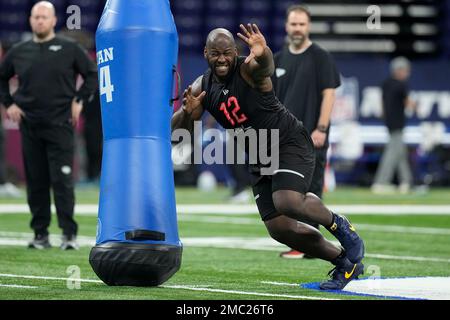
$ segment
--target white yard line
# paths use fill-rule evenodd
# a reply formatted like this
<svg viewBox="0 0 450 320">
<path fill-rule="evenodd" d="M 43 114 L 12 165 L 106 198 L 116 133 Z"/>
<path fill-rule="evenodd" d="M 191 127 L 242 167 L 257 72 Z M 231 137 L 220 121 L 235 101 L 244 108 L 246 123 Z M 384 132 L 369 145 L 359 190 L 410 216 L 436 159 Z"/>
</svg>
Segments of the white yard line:
<svg viewBox="0 0 450 320">
<path fill-rule="evenodd" d="M 287 248 L 285 246 L 268 237 L 187 237 L 180 239 L 184 247 L 195 247 L 239 249 L 262 251 L 279 251 Z M 375 254 L 367 253 L 364 255 L 369 258 L 388 260 L 399 260 L 425 262 L 450 263 L 450 258 L 407 256 L 390 255 L 374 253 Z M 31 233 L 21 233 L 0 231 L 0 246 L 19 246 L 26 247 L 33 234 Z M 81 236 L 76 239 L 81 247 L 92 247 L 95 243 L 95 238 L 91 237 Z M 53 245 L 59 245 L 60 241 L 59 236 L 51 236 L 50 239 Z"/>
<path fill-rule="evenodd" d="M 162 286 L 165 287 L 169 287 L 175 289 L 183 289 L 195 291 L 202 291 L 220 293 L 225 293 L 241 295 L 256 296 L 270 297 L 287 298 L 297 299 L 316 300 L 341 300 L 339 299 L 332 299 L 320 297 L 308 296 L 294 295 L 280 294 L 276 294 L 256 292 L 239 291 L 233 290 L 216 289 L 204 288 L 187 287 L 181 286 Z"/>
<path fill-rule="evenodd" d="M 6 278 L 16 278 L 29 279 L 50 280 L 65 281 L 69 280 L 72 282 L 78 282 L 97 283 L 104 283 L 100 280 L 90 279 L 70 278 L 57 277 L 43 276 L 26 275 L 8 274 L 0 274 L 0 279 L 1 277 Z"/>
<path fill-rule="evenodd" d="M 339 300 L 320 297 L 295 295 L 277 294 L 259 292 L 243 291 L 220 289 L 216 289 L 204 287 L 191 286 L 187 285 L 162 285 L 158 287 L 173 289 L 177 289 L 203 292 L 224 293 L 239 295 L 255 296 L 259 296 L 277 298 L 307 299 L 310 300 Z M 11 278 L 34 279 L 46 280 L 50 280 L 65 281 L 69 280 L 72 282 L 77 281 L 81 282 L 98 283 L 104 283 L 100 280 L 88 279 L 78 279 L 57 277 L 41 276 L 26 275 L 8 274 L 0 274 L 0 277 Z"/>
<path fill-rule="evenodd" d="M 217 216 L 206 216 L 194 215 L 182 214 L 177 216 L 178 221 L 193 222 L 214 223 L 221 224 L 225 223 L 232 224 L 256 225 L 263 224 L 259 216 L 259 215 L 254 218 L 235 217 Z"/>
<path fill-rule="evenodd" d="M 265 284 L 267 284 L 279 286 L 290 286 L 294 287 L 294 286 L 296 287 L 301 285 L 298 283 L 287 283 L 281 282 L 265 281 L 260 281 L 260 283 Z"/>
<path fill-rule="evenodd" d="M 439 235 L 450 235 L 450 228 L 443 228 L 421 227 L 400 226 L 396 225 L 385 225 L 363 224 L 355 224 L 356 229 L 366 231 L 380 232 L 395 233 L 407 233 L 416 234 Z"/>
<path fill-rule="evenodd" d="M 389 225 L 361 224 L 354 224 L 357 229 L 360 230 L 376 232 L 405 233 L 420 234 L 443 235 L 450 235 L 450 229 L 446 228 L 417 227 Z M 262 221 L 258 218 L 250 218 L 228 217 L 202 216 L 196 216 L 182 215 L 178 217 L 178 221 L 213 223 L 221 224 L 224 223 L 242 225 L 258 225 Z"/>
<path fill-rule="evenodd" d="M 38 288 L 40 287 L 34 286 L 26 286 L 22 285 L 8 284 L 0 284 L 0 287 L 12 288 L 29 289 L 33 289 Z"/>
<path fill-rule="evenodd" d="M 450 205 L 383 205 L 361 204 L 359 205 L 327 205 L 331 210 L 339 213 L 348 214 L 356 214 L 397 215 L 414 215 L 421 214 L 444 215 L 450 215 Z M 191 205 L 177 205 L 177 212 L 182 214 L 186 213 L 191 214 L 249 214 L 258 212 L 256 205 L 247 205 L 211 204 L 207 205 L 199 204 L 193 204 Z"/>
<path fill-rule="evenodd" d="M 393 255 L 377 254 L 365 254 L 366 257 L 371 258 L 379 259 L 394 260 L 405 260 L 409 261 L 430 262 L 439 262 L 450 263 L 450 259 L 443 258 L 427 257 L 407 256 L 397 256 Z"/>
<path fill-rule="evenodd" d="M 409 226 L 391 225 L 361 224 L 355 223 L 356 230 L 359 230 L 373 232 L 400 233 L 420 234 L 431 235 L 450 235 L 450 228 L 417 227 Z M 217 224 L 225 224 L 223 223 L 241 225 L 259 225 L 262 223 L 259 217 L 251 218 L 215 216 L 200 216 L 180 215 L 177 221 L 190 222 L 197 222 Z M 0 232 L 0 236 L 8 236 L 8 232 Z M 20 233 L 13 233 L 13 237 L 18 235 Z M 25 233 L 25 236 L 30 236 L 30 233 Z"/>
<path fill-rule="evenodd" d="M 362 215 L 372 214 L 377 215 L 421 215 L 425 214 L 436 215 L 450 215 L 450 205 L 383 205 L 362 204 L 358 205 L 328 205 L 332 211 L 345 214 Z M 257 214 L 258 211 L 256 205 L 252 204 L 241 205 L 219 204 L 181 204 L 176 206 L 178 214 L 225 214 L 230 215 L 253 214 Z M 29 214 L 29 207 L 25 204 L 0 204 L 0 214 Z M 93 204 L 79 204 L 75 206 L 75 211 L 77 215 L 97 215 L 98 211 L 98 206 Z M 51 211 L 55 212 L 54 206 Z"/>
</svg>

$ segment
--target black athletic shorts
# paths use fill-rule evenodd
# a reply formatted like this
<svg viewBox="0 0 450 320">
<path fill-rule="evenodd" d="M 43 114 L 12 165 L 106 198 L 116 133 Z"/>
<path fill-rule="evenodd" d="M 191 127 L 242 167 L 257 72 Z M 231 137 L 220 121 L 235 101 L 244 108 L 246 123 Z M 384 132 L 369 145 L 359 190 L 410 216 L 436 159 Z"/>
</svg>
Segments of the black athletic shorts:
<svg viewBox="0 0 450 320">
<path fill-rule="evenodd" d="M 279 168 L 275 170 L 273 175 L 261 175 L 253 173 L 253 181 L 252 185 L 254 197 L 260 214 L 263 221 L 269 220 L 282 214 L 277 212 L 272 199 L 272 193 L 279 190 L 291 190 L 306 194 L 309 190 L 315 166 L 315 150 L 310 136 L 303 127 L 296 131 L 287 142 L 280 146 L 279 151 Z"/>
</svg>

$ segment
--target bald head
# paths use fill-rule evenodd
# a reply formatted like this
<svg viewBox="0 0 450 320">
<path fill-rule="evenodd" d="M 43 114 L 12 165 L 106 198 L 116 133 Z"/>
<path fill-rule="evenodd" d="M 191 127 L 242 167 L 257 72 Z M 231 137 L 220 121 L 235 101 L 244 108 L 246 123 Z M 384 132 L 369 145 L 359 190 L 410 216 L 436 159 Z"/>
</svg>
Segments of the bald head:
<svg viewBox="0 0 450 320">
<path fill-rule="evenodd" d="M 206 47 L 211 47 L 211 45 L 216 43 L 221 40 L 224 41 L 229 41 L 230 45 L 235 46 L 235 42 L 234 37 L 230 31 L 224 28 L 216 28 L 209 33 L 206 42 Z"/>
<path fill-rule="evenodd" d="M 52 3 L 48 1 L 40 1 L 33 6 L 31 11 L 30 20 L 29 18 L 31 29 L 32 29 L 35 41 L 41 42 L 43 41 L 47 41 L 54 37 L 54 27 L 55 29 L 57 19 L 55 13 L 55 9 Z"/>
<path fill-rule="evenodd" d="M 31 11 L 31 15 L 33 15 L 33 12 L 44 10 L 49 11 L 50 14 L 54 16 L 56 16 L 56 14 L 54 6 L 51 2 L 47 1 L 39 1 L 33 6 Z"/>
</svg>

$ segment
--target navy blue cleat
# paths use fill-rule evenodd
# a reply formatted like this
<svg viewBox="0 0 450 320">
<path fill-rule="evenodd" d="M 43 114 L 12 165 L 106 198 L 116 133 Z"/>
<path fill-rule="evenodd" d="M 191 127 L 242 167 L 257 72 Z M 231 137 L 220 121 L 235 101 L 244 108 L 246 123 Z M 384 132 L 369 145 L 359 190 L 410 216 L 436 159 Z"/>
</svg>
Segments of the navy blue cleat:
<svg viewBox="0 0 450 320">
<path fill-rule="evenodd" d="M 328 229 L 339 241 L 345 250 L 347 258 L 351 262 L 355 264 L 359 263 L 364 257 L 364 242 L 356 232 L 356 230 L 348 220 L 345 216 L 340 215 L 333 213 L 334 219 L 333 224 Z"/>
<path fill-rule="evenodd" d="M 330 280 L 320 283 L 320 290 L 340 290 L 344 289 L 347 284 L 351 281 L 358 278 L 358 276 L 364 273 L 364 265 L 361 263 L 357 263 L 355 264 L 351 262 L 345 257 L 338 259 L 336 266 L 327 274 L 332 277 Z"/>
</svg>

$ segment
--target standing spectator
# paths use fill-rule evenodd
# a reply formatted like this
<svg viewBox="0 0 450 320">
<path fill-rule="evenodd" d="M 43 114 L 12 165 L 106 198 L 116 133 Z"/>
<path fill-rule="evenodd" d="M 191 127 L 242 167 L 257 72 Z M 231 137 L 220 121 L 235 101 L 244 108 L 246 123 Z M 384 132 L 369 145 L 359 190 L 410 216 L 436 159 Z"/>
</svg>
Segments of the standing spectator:
<svg viewBox="0 0 450 320">
<path fill-rule="evenodd" d="M 2 117 L 0 111 L 0 198 L 19 198 L 23 196 L 22 191 L 13 184 L 11 182 L 7 182 L 6 175 L 6 171 L 5 146 L 5 134 L 2 123 Z M 2 57 L 3 51 L 1 41 L 0 44 L 0 58 Z"/>
<path fill-rule="evenodd" d="M 51 217 L 50 187 L 53 191 L 59 226 L 63 232 L 61 249 L 77 249 L 76 237 L 78 226 L 74 219 L 74 186 L 72 173 L 74 152 L 74 128 L 77 124 L 84 103 L 96 89 L 96 67 L 82 48 L 73 41 L 55 35 L 56 16 L 54 7 L 49 1 L 40 1 L 33 6 L 29 20 L 33 34 L 33 39 L 14 46 L 6 55 L 0 66 L 0 100 L 6 107 L 9 118 L 20 125 L 28 202 L 32 216 L 30 225 L 36 235 L 28 247 L 38 249 L 49 248 L 48 229 Z M 8 80 L 16 74 L 18 75 L 19 87 L 12 97 L 9 91 Z M 84 84 L 77 92 L 76 88 L 76 78 L 79 73 L 84 79 Z"/>
<path fill-rule="evenodd" d="M 333 59 L 329 53 L 319 46 L 311 41 L 309 37 L 311 22 L 311 14 L 306 7 L 299 5 L 292 5 L 287 9 L 286 18 L 287 45 L 274 56 L 276 70 L 273 80 L 276 95 L 285 106 L 301 121 L 313 140 L 315 148 L 315 168 L 311 184 L 308 191 L 321 198 L 324 181 L 324 173 L 327 159 L 328 139 L 331 113 L 335 98 L 335 89 L 340 86 L 340 77 Z M 303 258 L 304 254 L 295 250 L 280 253 L 282 258 Z M 315 228 L 319 228 L 318 224 L 312 224 Z"/>
<path fill-rule="evenodd" d="M 383 106 L 383 118 L 386 126 L 389 132 L 389 141 L 384 150 L 381 161 L 376 173 L 374 183 L 371 190 L 375 193 L 388 193 L 396 191 L 391 183 L 395 172 L 399 173 L 399 191 L 402 193 L 409 193 L 413 180 L 408 158 L 408 151 L 403 139 L 403 131 L 406 119 L 405 114 L 405 108 L 413 109 L 416 105 L 412 100 L 408 98 L 408 90 L 407 81 L 410 75 L 410 63 L 405 57 L 397 57 L 390 63 L 391 76 L 383 82 L 382 86 Z"/>
</svg>

